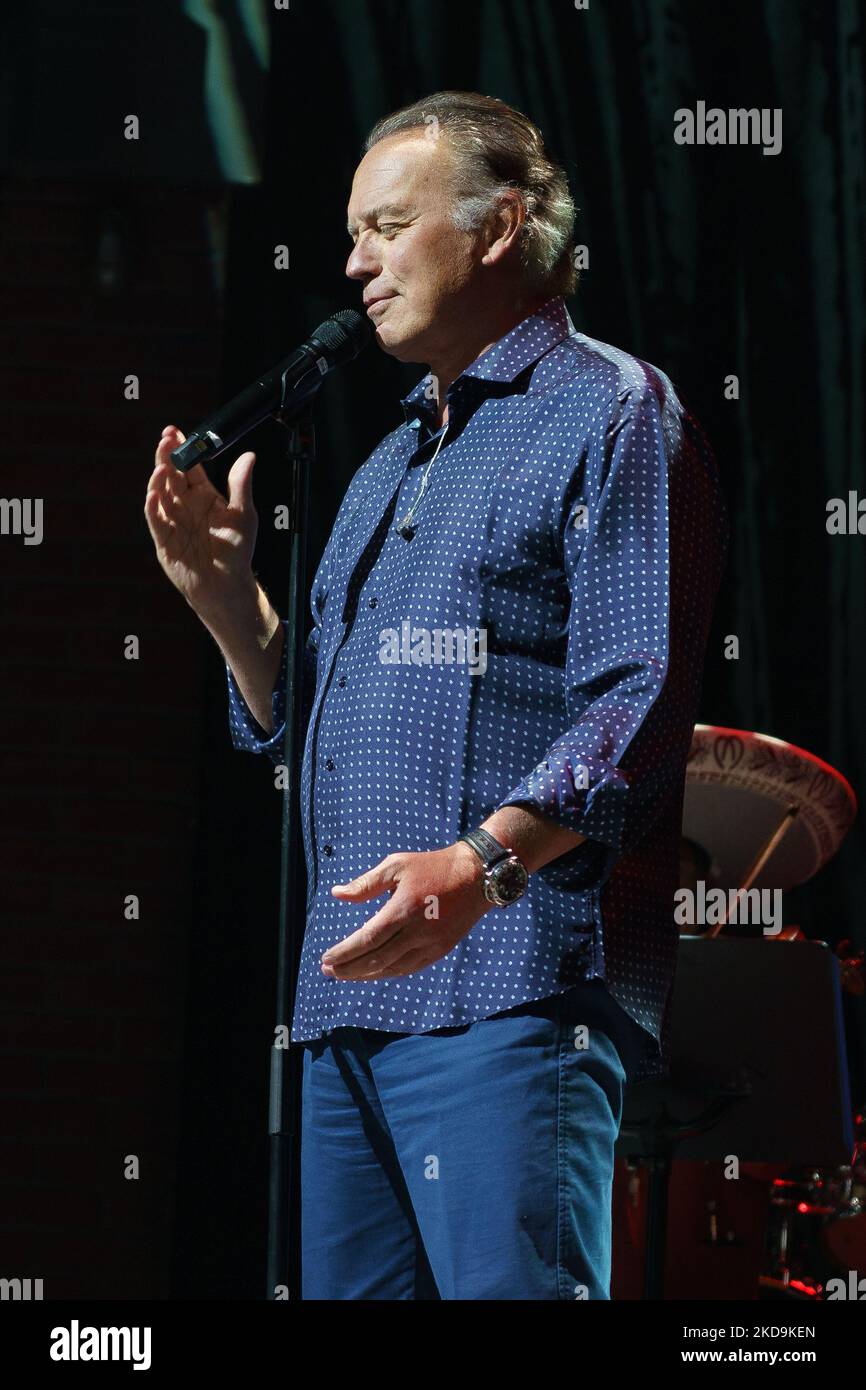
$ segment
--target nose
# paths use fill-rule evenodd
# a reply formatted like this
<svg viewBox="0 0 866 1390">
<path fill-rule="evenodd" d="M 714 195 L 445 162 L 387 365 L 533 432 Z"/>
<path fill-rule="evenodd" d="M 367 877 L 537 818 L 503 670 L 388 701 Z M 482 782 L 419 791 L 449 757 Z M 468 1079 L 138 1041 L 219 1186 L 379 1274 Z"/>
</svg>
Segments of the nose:
<svg viewBox="0 0 866 1390">
<path fill-rule="evenodd" d="M 375 253 L 368 236 L 365 232 L 359 238 L 352 250 L 347 261 L 345 273 L 349 278 L 361 280 L 374 278 L 381 269 L 381 263 L 379 258 Z"/>
</svg>

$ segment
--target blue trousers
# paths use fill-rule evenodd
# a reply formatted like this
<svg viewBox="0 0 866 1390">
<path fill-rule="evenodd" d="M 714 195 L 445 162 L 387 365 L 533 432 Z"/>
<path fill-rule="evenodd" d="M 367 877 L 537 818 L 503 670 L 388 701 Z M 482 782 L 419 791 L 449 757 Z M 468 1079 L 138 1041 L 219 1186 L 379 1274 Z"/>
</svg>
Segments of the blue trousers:
<svg viewBox="0 0 866 1390">
<path fill-rule="evenodd" d="M 343 1026 L 304 1046 L 301 1145 L 302 1295 L 304 1300 L 561 1300 L 609 1298 L 613 1151 L 621 1117 L 623 1089 L 639 1030 L 597 980 L 467 1025 L 414 1035 Z"/>
</svg>

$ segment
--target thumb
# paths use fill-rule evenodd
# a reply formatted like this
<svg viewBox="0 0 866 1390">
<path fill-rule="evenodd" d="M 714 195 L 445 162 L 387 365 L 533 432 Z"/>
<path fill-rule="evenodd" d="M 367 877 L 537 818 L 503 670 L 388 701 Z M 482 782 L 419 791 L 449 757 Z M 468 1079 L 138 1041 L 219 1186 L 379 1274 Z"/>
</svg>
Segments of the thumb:
<svg viewBox="0 0 866 1390">
<path fill-rule="evenodd" d="M 384 860 L 378 865 L 356 878 L 345 884 L 332 885 L 331 893 L 341 898 L 358 902 L 367 901 L 397 887 L 397 879 L 394 873 L 394 867 Z"/>
<path fill-rule="evenodd" d="M 227 481 L 229 505 L 236 508 L 242 512 L 254 511 L 252 488 L 252 475 L 256 457 L 255 453 L 248 451 L 241 455 L 232 466 L 229 472 Z"/>
</svg>

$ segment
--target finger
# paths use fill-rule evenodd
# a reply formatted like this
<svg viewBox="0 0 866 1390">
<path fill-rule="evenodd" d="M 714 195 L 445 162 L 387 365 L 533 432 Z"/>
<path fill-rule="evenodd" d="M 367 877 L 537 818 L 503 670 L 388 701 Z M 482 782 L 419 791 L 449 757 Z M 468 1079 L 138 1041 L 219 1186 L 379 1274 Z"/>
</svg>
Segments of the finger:
<svg viewBox="0 0 866 1390">
<path fill-rule="evenodd" d="M 385 952 L 378 952 L 361 960 L 351 962 L 340 968 L 333 978 L 345 979 L 372 980 L 393 978 L 408 974 L 432 964 L 439 957 L 431 955 L 430 947 L 416 947 L 409 951 L 395 947 L 395 958 L 389 962 L 385 960 Z"/>
<path fill-rule="evenodd" d="M 187 494 L 205 486 L 217 498 L 224 502 L 222 495 L 209 480 L 202 465 L 196 465 L 186 473 L 179 470 L 168 458 L 156 465 L 149 481 L 149 487 L 157 490 L 167 508 L 177 503 L 182 504 Z"/>
<path fill-rule="evenodd" d="M 385 979 L 407 975 L 421 970 L 435 963 L 435 958 L 431 960 L 429 950 L 414 949 L 401 956 L 387 968 L 379 972 L 375 978 Z"/>
<path fill-rule="evenodd" d="M 156 451 L 156 461 L 157 465 L 164 462 L 170 462 L 170 453 L 185 442 L 185 435 L 173 425 L 168 425 L 163 430 Z"/>
<path fill-rule="evenodd" d="M 156 453 L 156 468 L 164 466 L 169 470 L 168 479 L 176 484 L 174 491 L 180 494 L 188 488 L 194 488 L 206 484 L 210 485 L 205 469 L 201 464 L 196 464 L 185 472 L 177 468 L 170 456 L 172 452 L 185 442 L 186 436 L 176 426 L 170 425 L 164 428 Z"/>
<path fill-rule="evenodd" d="M 242 512 L 248 512 L 254 510 L 252 490 L 252 475 L 256 457 L 255 453 L 248 451 L 241 455 L 232 466 L 229 472 L 227 481 L 229 505 L 236 508 Z"/>
<path fill-rule="evenodd" d="M 393 862 L 394 856 L 389 856 L 378 864 L 361 875 L 345 884 L 333 884 L 331 891 L 340 898 L 357 902 L 365 901 L 380 895 L 386 891 L 392 891 L 398 885 L 397 867 Z"/>
<path fill-rule="evenodd" d="M 203 465 L 201 464 L 195 464 L 180 476 L 185 477 L 191 489 L 207 486 L 214 491 L 218 491 L 211 482 Z"/>
<path fill-rule="evenodd" d="M 171 461 L 172 452 L 186 442 L 186 435 L 174 425 L 165 425 L 163 436 L 157 446 L 157 461 L 164 460 L 177 477 L 182 479 L 189 488 L 210 488 L 210 492 L 217 492 L 219 496 L 223 496 L 209 479 L 203 463 L 196 463 L 184 473 Z"/>
<path fill-rule="evenodd" d="M 175 522 L 171 515 L 174 507 L 173 500 L 166 495 L 161 478 L 157 485 L 149 487 L 145 498 L 144 511 L 145 518 L 152 537 L 157 544 L 164 544 L 171 533 L 176 530 Z"/>
<path fill-rule="evenodd" d="M 173 499 L 180 499 L 188 489 L 188 485 L 184 475 L 177 470 L 170 460 L 164 460 L 157 463 L 149 481 L 149 490 L 153 490 L 165 503 Z"/>
<path fill-rule="evenodd" d="M 174 529 L 174 524 L 167 515 L 162 505 L 160 493 L 154 489 L 149 489 L 146 496 L 144 508 L 144 514 L 152 538 L 159 543 L 164 542 L 168 533 Z"/>
<path fill-rule="evenodd" d="M 327 960 L 322 963 L 323 973 L 333 973 L 337 978 L 366 978 L 374 976 L 391 967 L 396 960 L 407 953 L 406 941 L 399 930 L 389 940 L 355 958 L 341 961 Z"/>
<path fill-rule="evenodd" d="M 326 951 L 322 957 L 322 964 L 337 966 L 383 950 L 388 942 L 405 926 L 405 920 L 394 912 L 390 903 L 360 928 Z"/>
<path fill-rule="evenodd" d="M 178 470 L 173 464 L 169 463 L 158 481 L 161 491 L 162 500 L 168 514 L 172 515 L 175 508 L 181 509 L 188 505 L 190 494 L 197 494 L 206 490 L 206 502 L 212 506 L 217 503 L 218 511 L 225 509 L 225 498 L 213 485 L 207 477 L 201 465 L 197 465 L 187 475 Z M 191 480 L 191 476 L 196 470 L 202 475 L 198 482 Z"/>
<path fill-rule="evenodd" d="M 177 446 L 175 435 L 165 432 L 157 447 L 154 468 L 151 478 L 151 484 L 164 494 L 172 493 L 176 496 L 184 495 L 189 486 L 187 475 L 177 468 L 170 458 L 171 451 Z M 179 439 L 179 432 L 176 432 Z"/>
</svg>

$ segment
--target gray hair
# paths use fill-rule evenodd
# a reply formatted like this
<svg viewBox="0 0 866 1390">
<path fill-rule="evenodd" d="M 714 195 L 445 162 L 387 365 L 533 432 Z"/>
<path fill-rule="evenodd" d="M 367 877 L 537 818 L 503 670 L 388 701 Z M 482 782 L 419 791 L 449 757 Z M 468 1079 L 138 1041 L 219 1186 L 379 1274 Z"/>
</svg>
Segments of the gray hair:
<svg viewBox="0 0 866 1390">
<path fill-rule="evenodd" d="M 507 190 L 516 190 L 522 198 L 526 215 L 520 246 L 521 262 L 528 287 L 551 296 L 573 294 L 578 276 L 574 261 L 573 229 L 575 209 L 565 172 L 548 154 L 540 131 L 525 115 L 498 99 L 471 92 L 442 91 L 420 100 L 379 120 L 369 133 L 363 147 L 364 153 L 389 136 L 418 129 L 446 132 L 454 156 L 457 184 L 452 214 L 455 225 L 463 231 L 478 231 Z"/>
</svg>

